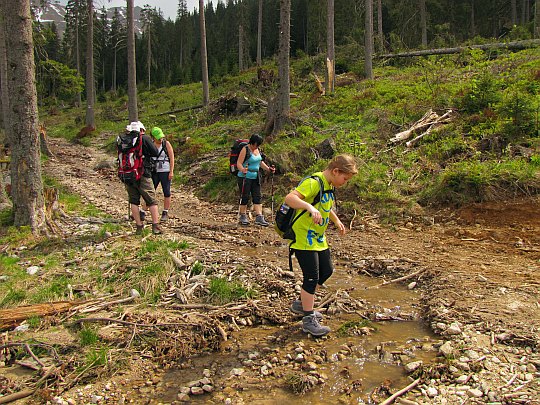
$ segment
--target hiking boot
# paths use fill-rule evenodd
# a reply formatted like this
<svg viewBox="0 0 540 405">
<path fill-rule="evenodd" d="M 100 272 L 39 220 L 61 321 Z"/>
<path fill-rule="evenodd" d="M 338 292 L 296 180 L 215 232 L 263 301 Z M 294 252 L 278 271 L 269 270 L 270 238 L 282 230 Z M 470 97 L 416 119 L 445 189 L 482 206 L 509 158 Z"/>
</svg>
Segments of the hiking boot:
<svg viewBox="0 0 540 405">
<path fill-rule="evenodd" d="M 144 227 L 144 224 L 140 224 L 142 225 L 136 225 L 136 230 L 135 234 L 138 235 L 142 235 Z"/>
<path fill-rule="evenodd" d="M 266 227 L 270 225 L 269 224 L 265 219 L 263 215 L 257 215 L 255 220 L 255 224 Z"/>
<path fill-rule="evenodd" d="M 159 225 L 156 223 L 157 224 L 152 224 L 152 233 L 155 235 L 162 234 L 162 231 Z"/>
<path fill-rule="evenodd" d="M 303 309 L 302 304 L 300 300 L 294 300 L 290 308 L 291 311 L 296 314 L 304 316 L 305 315 Z M 322 321 L 323 317 L 321 313 L 317 311 L 314 311 L 314 314 L 318 321 Z"/>
<path fill-rule="evenodd" d="M 250 224 L 249 220 L 247 216 L 247 214 L 240 214 L 239 220 L 239 224 L 246 226 Z"/>
<path fill-rule="evenodd" d="M 321 337 L 329 333 L 331 330 L 329 327 L 321 325 L 314 314 L 310 315 L 304 316 L 302 320 L 302 329 L 303 331 L 312 335 L 316 337 Z"/>
<path fill-rule="evenodd" d="M 168 211 L 163 211 L 161 217 L 160 221 L 163 222 L 167 221 L 169 219 L 168 215 Z"/>
</svg>

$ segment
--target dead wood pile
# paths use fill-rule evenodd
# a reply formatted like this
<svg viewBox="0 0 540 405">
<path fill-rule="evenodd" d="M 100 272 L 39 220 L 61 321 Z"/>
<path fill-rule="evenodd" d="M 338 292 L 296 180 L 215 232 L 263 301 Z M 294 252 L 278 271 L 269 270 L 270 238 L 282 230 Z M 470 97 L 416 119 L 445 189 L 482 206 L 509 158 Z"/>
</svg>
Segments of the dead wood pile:
<svg viewBox="0 0 540 405">
<path fill-rule="evenodd" d="M 416 137 L 411 140 L 406 142 L 406 147 L 411 147 L 420 140 L 420 139 L 429 134 L 443 125 L 452 121 L 454 117 L 455 113 L 453 110 L 448 110 L 444 115 L 440 116 L 431 109 L 425 113 L 423 117 L 417 121 L 408 129 L 397 134 L 389 140 L 392 143 L 397 143 L 408 139 L 416 133 L 421 132 Z"/>
</svg>

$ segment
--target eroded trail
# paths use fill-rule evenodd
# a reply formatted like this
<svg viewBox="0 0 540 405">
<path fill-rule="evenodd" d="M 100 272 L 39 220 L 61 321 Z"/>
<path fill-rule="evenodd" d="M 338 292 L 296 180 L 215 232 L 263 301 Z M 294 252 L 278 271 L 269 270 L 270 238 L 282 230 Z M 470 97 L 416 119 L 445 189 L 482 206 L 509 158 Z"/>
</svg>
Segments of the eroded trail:
<svg viewBox="0 0 540 405">
<path fill-rule="evenodd" d="M 179 399 L 220 403 L 259 403 L 294 402 L 295 395 L 283 390 L 289 373 L 302 373 L 309 377 L 300 382 L 308 387 L 317 386 L 308 399 L 313 403 L 356 403 L 360 400 L 378 402 L 408 383 L 401 366 L 420 361 L 424 364 L 407 366 L 414 377 L 421 378 L 420 385 L 406 395 L 408 399 L 420 403 L 461 403 L 465 400 L 478 403 L 538 403 L 540 359 L 538 352 L 540 327 L 540 200 L 536 198 L 467 207 L 457 211 L 442 211 L 425 216 L 434 219 L 430 225 L 408 223 L 389 228 L 367 219 L 356 219 L 350 232 L 341 238 L 331 230 L 329 236 L 335 257 L 336 272 L 323 297 L 328 298 L 328 323 L 334 330 L 361 315 L 377 320 L 376 315 L 381 312 L 381 319 L 424 319 L 424 324 L 440 335 L 423 338 L 432 332 L 420 326 L 400 337 L 419 339 L 415 342 L 399 341 L 398 334 L 363 330 L 356 336 L 341 338 L 334 332 L 328 339 L 316 340 L 306 338 L 287 309 L 299 277 L 288 274 L 286 247 L 271 228 L 237 227 L 235 205 L 219 206 L 200 201 L 189 189 L 174 187 L 170 220 L 164 227 L 163 239 L 189 240 L 195 247 L 192 256 L 206 265 L 232 269 L 229 275 L 245 268 L 244 283 L 265 285 L 265 297 L 228 315 L 225 307 L 219 315 L 229 327 L 227 341 L 220 345 L 220 352 L 158 368 L 145 360 L 112 382 L 99 382 L 80 394 L 86 399 L 96 394 L 103 402 L 114 403 L 121 398 L 132 399 L 136 403 L 172 402 Z M 127 216 L 126 194 L 112 166 L 97 169 L 104 162 L 113 163 L 114 159 L 91 148 L 72 145 L 60 139 L 50 139 L 51 147 L 57 158 L 46 163 L 46 173 L 102 210 L 121 220 Z M 369 380 L 356 369 L 365 369 L 371 362 L 381 381 Z M 396 284 L 377 286 L 385 280 L 395 279 L 416 272 L 417 276 Z M 416 289 L 408 292 L 405 285 L 417 281 Z M 381 336 L 374 344 L 367 335 Z M 388 367 L 396 367 L 397 374 L 388 371 Z M 212 384 L 199 383 L 206 377 Z M 175 303 L 174 293 L 167 304 Z"/>
</svg>

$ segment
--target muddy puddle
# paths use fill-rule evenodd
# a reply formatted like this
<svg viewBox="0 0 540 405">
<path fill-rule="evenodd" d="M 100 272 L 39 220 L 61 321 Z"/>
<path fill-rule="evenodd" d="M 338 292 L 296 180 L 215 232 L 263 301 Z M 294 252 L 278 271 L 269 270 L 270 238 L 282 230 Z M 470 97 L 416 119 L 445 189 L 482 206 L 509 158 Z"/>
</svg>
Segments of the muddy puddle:
<svg viewBox="0 0 540 405">
<path fill-rule="evenodd" d="M 176 400 L 181 388 L 203 377 L 203 370 L 211 374 L 214 392 L 198 396 L 190 395 L 190 402 L 201 403 L 224 403 L 224 399 L 231 398 L 229 403 L 286 404 L 370 403 L 369 394 L 383 386 L 391 387 L 393 391 L 408 385 L 409 381 L 402 365 L 421 360 L 425 363 L 435 362 L 436 353 L 432 345 L 437 339 L 419 317 L 418 308 L 420 293 L 397 284 L 391 284 L 378 287 L 382 280 L 364 276 L 337 273 L 329 280 L 327 290 L 346 289 L 351 296 L 362 299 L 373 312 L 380 313 L 383 318 L 389 315 L 397 319 L 402 315 L 412 316 L 413 320 L 372 322 L 368 325 L 373 328 L 368 335 L 342 336 L 338 332 L 343 323 L 363 320 L 357 313 L 326 315 L 324 323 L 333 329 L 329 338 L 316 340 L 301 331 L 300 321 L 280 326 L 264 325 L 243 328 L 233 334 L 221 352 L 192 358 L 184 369 L 169 369 L 163 377 L 162 392 L 154 399 L 161 402 L 171 402 Z M 308 392 L 302 395 L 294 394 L 285 382 L 292 373 L 311 373 L 323 378 L 325 383 L 316 385 Z M 306 356 L 304 365 L 295 363 L 297 354 L 303 352 Z M 237 375 L 234 370 L 242 370 L 242 375 Z M 260 372 L 266 366 L 265 373 Z"/>
</svg>

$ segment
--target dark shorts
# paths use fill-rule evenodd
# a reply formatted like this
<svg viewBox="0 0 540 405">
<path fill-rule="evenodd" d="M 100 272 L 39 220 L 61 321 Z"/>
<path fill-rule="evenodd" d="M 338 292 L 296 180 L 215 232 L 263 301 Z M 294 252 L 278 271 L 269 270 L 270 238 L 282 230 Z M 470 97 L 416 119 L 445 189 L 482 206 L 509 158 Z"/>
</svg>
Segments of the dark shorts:
<svg viewBox="0 0 540 405">
<path fill-rule="evenodd" d="M 239 190 L 241 195 L 241 200 L 240 205 L 248 205 L 250 194 L 254 205 L 255 204 L 261 204 L 262 199 L 261 188 L 260 184 L 259 179 L 249 179 L 241 177 L 237 178 Z"/>
<path fill-rule="evenodd" d="M 142 197 L 148 207 L 152 206 L 157 204 L 155 194 L 155 189 L 152 182 L 151 178 L 143 176 L 138 183 L 134 184 L 125 184 L 125 187 L 128 193 L 128 199 L 130 204 L 139 205 L 140 203 L 140 198 Z"/>
<path fill-rule="evenodd" d="M 152 175 L 152 179 L 155 190 L 161 182 L 161 184 L 164 196 L 165 197 L 170 197 L 171 195 L 171 182 L 169 179 L 169 173 L 171 172 L 153 172 Z"/>
<path fill-rule="evenodd" d="M 333 266 L 330 253 L 330 248 L 322 251 L 298 250 L 294 249 L 295 256 L 302 270 L 304 282 L 310 281 L 319 285 L 321 285 L 333 274 Z"/>
</svg>

